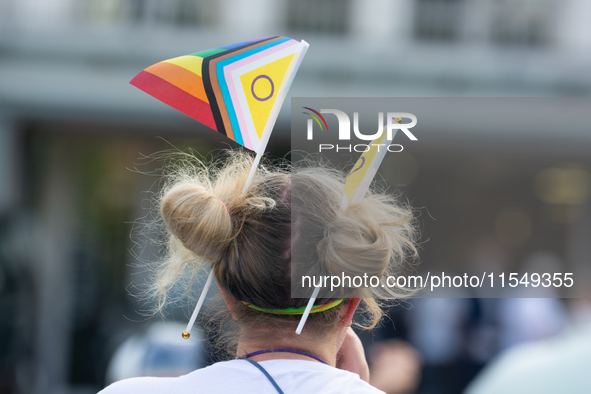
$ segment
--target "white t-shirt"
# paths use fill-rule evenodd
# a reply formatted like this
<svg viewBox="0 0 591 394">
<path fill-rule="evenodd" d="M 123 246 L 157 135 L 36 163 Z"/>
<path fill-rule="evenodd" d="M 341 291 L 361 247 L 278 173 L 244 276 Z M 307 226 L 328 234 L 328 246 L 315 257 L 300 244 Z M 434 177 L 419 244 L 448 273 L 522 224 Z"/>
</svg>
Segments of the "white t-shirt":
<svg viewBox="0 0 591 394">
<path fill-rule="evenodd" d="M 196 370 L 186 375 L 174 378 L 152 377 L 131 378 L 116 382 L 101 391 L 100 394 L 161 394 L 165 393 L 184 394 L 196 394 L 200 393 L 217 394 L 255 393 L 260 394 L 278 394 L 276 390 L 264 374 L 253 365 L 244 360 L 232 360 L 214 364 L 208 367 Z M 287 359 L 275 359 L 258 362 L 275 380 L 285 394 L 300 393 L 334 393 L 385 394 L 361 379 L 357 374 L 312 361 Z"/>
</svg>

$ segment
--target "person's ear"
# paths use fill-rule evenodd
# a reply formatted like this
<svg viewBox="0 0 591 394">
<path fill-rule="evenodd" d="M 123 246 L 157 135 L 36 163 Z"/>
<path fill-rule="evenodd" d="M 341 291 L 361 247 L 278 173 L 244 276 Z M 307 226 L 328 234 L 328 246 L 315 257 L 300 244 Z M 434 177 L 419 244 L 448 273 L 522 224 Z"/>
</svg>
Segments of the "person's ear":
<svg viewBox="0 0 591 394">
<path fill-rule="evenodd" d="M 220 293 L 225 303 L 233 318 L 234 319 L 236 320 L 236 315 L 234 311 L 236 300 L 235 298 L 231 296 L 225 291 L 221 288 L 219 284 L 216 283 Z"/>
<path fill-rule="evenodd" d="M 355 312 L 361 301 L 361 298 L 352 298 L 344 305 L 341 317 L 342 321 L 342 324 L 347 327 L 351 325 L 353 318 Z"/>
</svg>

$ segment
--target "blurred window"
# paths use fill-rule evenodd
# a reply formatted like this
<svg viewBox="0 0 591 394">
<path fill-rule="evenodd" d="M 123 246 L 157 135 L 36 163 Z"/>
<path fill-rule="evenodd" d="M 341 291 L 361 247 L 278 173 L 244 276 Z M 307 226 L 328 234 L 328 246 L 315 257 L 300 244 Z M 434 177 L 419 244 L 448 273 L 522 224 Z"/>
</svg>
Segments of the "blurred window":
<svg viewBox="0 0 591 394">
<path fill-rule="evenodd" d="M 340 34 L 347 34 L 349 27 L 351 4 L 350 0 L 302 0 L 298 1 L 287 1 L 287 24 L 289 29 L 299 31 Z"/>
<path fill-rule="evenodd" d="M 459 38 L 461 25 L 460 23 L 462 16 L 462 10 L 465 0 L 418 0 L 415 4 L 415 26 L 414 33 L 416 38 L 420 40 L 433 41 L 455 41 Z"/>
<path fill-rule="evenodd" d="M 493 12 L 491 16 L 491 38 L 494 43 L 505 45 L 514 45 L 537 46 L 546 44 L 548 41 L 549 28 L 552 16 L 555 12 L 553 5 L 555 5 L 555 1 L 547 0 L 497 0 L 493 2 Z"/>
<path fill-rule="evenodd" d="M 207 2 L 195 0 L 169 0 L 165 1 L 155 0 L 89 0 L 78 4 L 78 12 L 81 19 L 102 23 L 127 24 L 158 24 L 184 26 L 207 26 L 215 24 L 218 6 L 216 2 Z"/>
</svg>

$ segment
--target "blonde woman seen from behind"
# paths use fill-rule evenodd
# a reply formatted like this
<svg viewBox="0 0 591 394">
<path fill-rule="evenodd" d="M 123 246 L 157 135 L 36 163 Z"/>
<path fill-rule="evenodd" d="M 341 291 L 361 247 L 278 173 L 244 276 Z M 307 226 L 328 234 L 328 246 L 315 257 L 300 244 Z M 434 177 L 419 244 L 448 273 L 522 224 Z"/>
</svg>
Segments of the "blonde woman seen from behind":
<svg viewBox="0 0 591 394">
<path fill-rule="evenodd" d="M 341 205 L 345 178 L 342 172 L 319 167 L 302 169 L 259 168 L 253 183 L 242 192 L 253 160 L 248 154 L 232 153 L 220 164 L 182 166 L 168 174 L 168 181 L 159 198 L 160 213 L 169 237 L 168 253 L 157 270 L 150 290 L 161 309 L 171 301 L 172 289 L 180 283 L 186 283 L 204 267 L 211 267 L 228 313 L 227 317 L 237 327 L 232 348 L 235 359 L 220 362 L 177 378 L 141 377 L 116 382 L 103 390 L 103 394 L 203 393 L 382 393 L 369 384 L 369 370 L 360 340 L 350 327 L 356 310 L 363 309 L 366 320 L 361 324 L 366 328 L 373 328 L 383 315 L 376 300 L 393 300 L 405 298 L 408 294 L 404 289 L 377 287 L 340 289 L 333 294 L 320 294 L 301 335 L 294 334 L 308 298 L 292 298 L 292 285 L 299 282 L 294 272 L 310 272 L 309 267 L 320 267 L 320 272 L 336 275 L 367 275 L 381 278 L 399 271 L 407 258 L 416 254 L 411 210 L 386 193 L 368 193 L 366 198 L 342 210 Z"/>
</svg>

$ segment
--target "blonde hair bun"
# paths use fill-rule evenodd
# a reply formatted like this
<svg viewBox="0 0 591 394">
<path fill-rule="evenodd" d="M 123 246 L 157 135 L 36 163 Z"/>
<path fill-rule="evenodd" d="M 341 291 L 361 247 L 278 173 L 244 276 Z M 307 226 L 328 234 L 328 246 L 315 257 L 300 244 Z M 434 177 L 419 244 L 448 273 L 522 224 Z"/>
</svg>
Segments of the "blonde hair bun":
<svg viewBox="0 0 591 394">
<path fill-rule="evenodd" d="M 197 255 L 213 261 L 218 260 L 220 256 L 220 251 L 227 247 L 232 238 L 233 229 L 231 218 L 226 204 L 202 185 L 196 182 L 184 182 L 176 184 L 164 193 L 161 203 L 161 214 L 170 232 L 181 241 L 183 245 Z"/>
<path fill-rule="evenodd" d="M 349 275 L 360 275 L 364 274 L 382 276 L 392 258 L 393 239 L 392 234 L 388 231 L 392 224 L 385 220 L 381 220 L 385 215 L 379 213 L 375 214 L 373 207 L 369 203 L 353 205 L 327 225 L 324 230 L 324 237 L 317 246 L 318 258 L 328 272 L 334 275 L 338 275 L 342 272 Z"/>
</svg>

